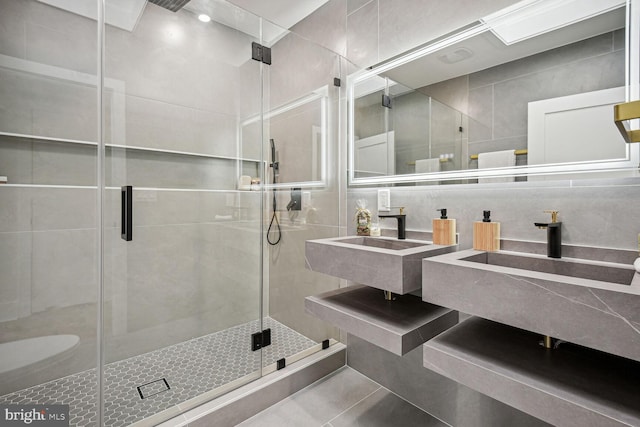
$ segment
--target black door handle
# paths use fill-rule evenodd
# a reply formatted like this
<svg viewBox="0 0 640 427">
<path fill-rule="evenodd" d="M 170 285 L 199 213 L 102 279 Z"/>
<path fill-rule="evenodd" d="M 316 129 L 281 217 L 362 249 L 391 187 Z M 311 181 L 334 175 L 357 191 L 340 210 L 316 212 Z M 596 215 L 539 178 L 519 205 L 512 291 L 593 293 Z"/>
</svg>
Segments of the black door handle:
<svg viewBox="0 0 640 427">
<path fill-rule="evenodd" d="M 132 241 L 133 219 L 133 190 L 132 186 L 122 186 L 121 189 L 121 238 L 126 241 Z"/>
</svg>

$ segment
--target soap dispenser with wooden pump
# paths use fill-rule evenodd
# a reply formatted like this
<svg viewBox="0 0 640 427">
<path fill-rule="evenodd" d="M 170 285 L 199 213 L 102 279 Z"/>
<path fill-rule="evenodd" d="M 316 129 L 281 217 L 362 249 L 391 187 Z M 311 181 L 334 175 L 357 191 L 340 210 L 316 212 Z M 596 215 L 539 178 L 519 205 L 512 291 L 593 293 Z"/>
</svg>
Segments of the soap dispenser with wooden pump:
<svg viewBox="0 0 640 427">
<path fill-rule="evenodd" d="M 483 220 L 474 222 L 473 227 L 473 249 L 487 251 L 496 251 L 500 249 L 500 223 L 495 222 L 491 222 L 490 215 L 490 211 L 483 211 Z"/>
<path fill-rule="evenodd" d="M 454 245 L 456 242 L 456 220 L 447 218 L 447 209 L 436 209 L 441 212 L 440 218 L 435 218 L 432 220 L 433 238 L 433 243 L 439 245 Z"/>
</svg>

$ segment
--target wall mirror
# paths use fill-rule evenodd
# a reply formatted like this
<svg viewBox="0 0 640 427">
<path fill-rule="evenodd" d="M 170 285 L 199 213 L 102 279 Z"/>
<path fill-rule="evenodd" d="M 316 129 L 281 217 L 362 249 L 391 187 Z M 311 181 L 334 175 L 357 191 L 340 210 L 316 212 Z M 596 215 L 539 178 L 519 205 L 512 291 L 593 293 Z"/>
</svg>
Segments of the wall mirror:
<svg viewBox="0 0 640 427">
<path fill-rule="evenodd" d="M 636 176 L 639 162 L 638 144 L 626 144 L 613 122 L 613 105 L 638 98 L 628 81 L 638 81 L 633 67 L 640 53 L 629 48 L 628 39 L 637 47 L 637 18 L 627 13 L 627 2 L 618 0 L 601 0 L 586 2 L 575 0 L 525 0 L 439 39 L 382 63 L 353 74 L 348 79 L 349 113 L 349 184 L 366 185 L 381 183 L 426 182 L 438 184 L 522 181 L 586 177 L 596 171 L 602 176 Z"/>
</svg>

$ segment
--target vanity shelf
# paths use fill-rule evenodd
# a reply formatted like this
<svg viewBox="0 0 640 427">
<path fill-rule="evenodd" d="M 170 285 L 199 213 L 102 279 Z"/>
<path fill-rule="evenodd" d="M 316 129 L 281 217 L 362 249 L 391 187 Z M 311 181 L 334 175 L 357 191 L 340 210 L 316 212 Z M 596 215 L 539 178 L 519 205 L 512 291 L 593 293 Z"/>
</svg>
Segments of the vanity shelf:
<svg viewBox="0 0 640 427">
<path fill-rule="evenodd" d="M 305 308 L 306 312 L 387 350 L 398 355 L 403 355 L 458 323 L 458 312 L 453 310 L 422 302 L 419 297 L 412 295 L 397 295 L 393 301 L 384 300 L 384 293 L 380 290 L 361 285 L 356 285 L 305 298 Z"/>
<path fill-rule="evenodd" d="M 425 367 L 555 426 L 640 426 L 640 406 L 637 401 L 640 394 L 640 363 L 576 345 L 562 344 L 555 350 L 546 349 L 538 344 L 541 338 L 536 334 L 476 317 L 472 317 L 423 345 L 423 363 Z"/>
</svg>

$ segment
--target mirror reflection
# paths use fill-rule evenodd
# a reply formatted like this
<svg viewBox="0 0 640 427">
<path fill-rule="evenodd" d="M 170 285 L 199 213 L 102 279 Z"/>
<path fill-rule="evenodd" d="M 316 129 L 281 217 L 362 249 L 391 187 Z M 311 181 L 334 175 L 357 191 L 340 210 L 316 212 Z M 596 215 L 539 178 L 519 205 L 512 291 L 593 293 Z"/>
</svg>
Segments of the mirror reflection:
<svg viewBox="0 0 640 427">
<path fill-rule="evenodd" d="M 407 176 L 404 181 L 421 178 L 442 183 L 493 182 L 545 179 L 543 174 L 576 172 L 633 167 L 635 152 L 624 142 L 612 119 L 613 105 L 625 101 L 625 2 L 601 0 L 588 5 L 545 0 L 538 2 L 522 2 L 485 18 L 481 22 L 354 76 L 350 83 L 350 125 L 351 183 L 383 181 L 387 177 Z"/>
<path fill-rule="evenodd" d="M 271 148 L 266 160 L 270 164 L 276 161 L 279 166 L 277 172 L 277 183 L 269 184 L 269 187 L 281 187 L 288 188 L 292 186 L 304 187 L 325 186 L 327 179 L 327 162 L 326 158 L 328 99 L 328 88 L 324 86 L 303 97 L 288 103 L 268 112 L 262 118 L 269 123 L 269 133 Z M 242 151 L 259 157 L 262 147 L 261 142 L 262 128 L 263 124 L 260 116 L 255 116 L 241 123 L 239 131 Z"/>
</svg>

